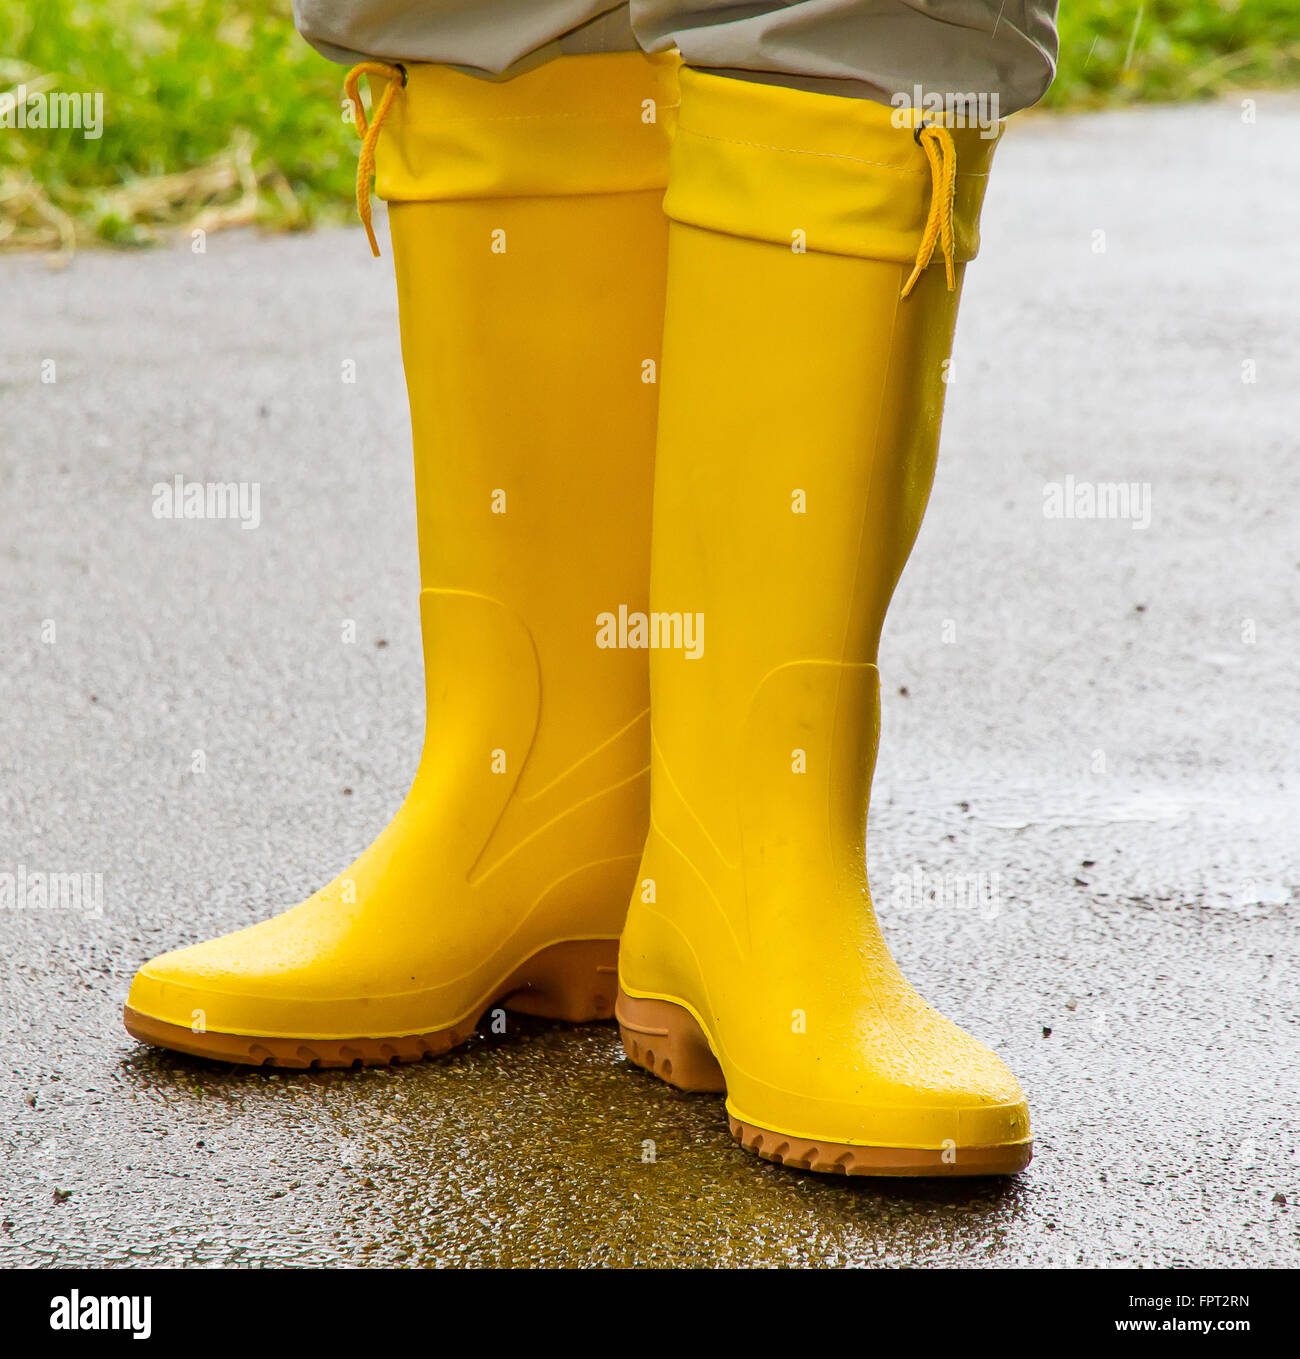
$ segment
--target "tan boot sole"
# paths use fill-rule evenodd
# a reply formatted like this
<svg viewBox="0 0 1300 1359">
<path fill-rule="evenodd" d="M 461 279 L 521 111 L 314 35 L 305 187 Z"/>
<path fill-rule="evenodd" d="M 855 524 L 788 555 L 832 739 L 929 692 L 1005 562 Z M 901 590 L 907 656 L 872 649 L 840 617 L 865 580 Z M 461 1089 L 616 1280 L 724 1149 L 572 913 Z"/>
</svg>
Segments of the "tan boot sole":
<svg viewBox="0 0 1300 1359">
<path fill-rule="evenodd" d="M 196 1056 L 249 1065 L 296 1069 L 358 1067 L 404 1063 L 444 1054 L 470 1037 L 483 1013 L 497 1005 L 521 1014 L 581 1023 L 611 1018 L 617 986 L 617 940 L 559 942 L 533 955 L 476 1006 L 470 1016 L 448 1027 L 399 1037 L 354 1037 L 335 1039 L 251 1036 L 211 1031 L 200 1033 L 144 1015 L 124 1005 L 123 1018 L 129 1034 L 143 1042 Z"/>
<path fill-rule="evenodd" d="M 744 1148 L 762 1158 L 797 1169 L 854 1176 L 949 1177 L 1015 1174 L 1028 1164 L 1032 1155 L 1032 1142 L 961 1148 L 957 1159 L 945 1161 L 952 1153 L 934 1149 L 863 1146 L 795 1138 L 728 1116 L 732 1136 Z M 630 1061 L 675 1087 L 692 1092 L 726 1093 L 726 1080 L 702 1030 L 688 1010 L 667 1001 L 632 998 L 619 987 L 616 1011 L 623 1047 Z"/>
</svg>

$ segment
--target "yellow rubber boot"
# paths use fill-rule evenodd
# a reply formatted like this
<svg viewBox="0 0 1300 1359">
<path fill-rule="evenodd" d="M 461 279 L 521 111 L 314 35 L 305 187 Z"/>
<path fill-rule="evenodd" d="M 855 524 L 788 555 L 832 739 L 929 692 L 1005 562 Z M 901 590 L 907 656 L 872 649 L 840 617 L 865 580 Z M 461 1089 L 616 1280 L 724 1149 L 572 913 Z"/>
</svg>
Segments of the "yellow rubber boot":
<svg viewBox="0 0 1300 1359">
<path fill-rule="evenodd" d="M 962 266 L 976 251 L 978 216 L 993 145 L 972 130 L 892 125 L 892 110 L 870 103 L 684 71 L 665 209 L 671 219 L 652 548 L 651 607 L 661 634 L 651 657 L 652 751 L 651 830 L 622 942 L 618 1017 L 629 1058 L 684 1089 L 725 1090 L 733 1135 L 758 1155 L 794 1166 L 853 1175 L 1006 1174 L 1027 1164 L 1031 1148 L 1027 1106 L 1014 1078 L 995 1055 L 927 1005 L 906 982 L 884 945 L 867 890 L 864 848 L 868 795 L 878 736 L 877 643 L 886 608 L 917 532 L 931 487 Z"/>
<path fill-rule="evenodd" d="M 597 646 L 598 614 L 646 608 L 656 385 L 663 308 L 667 131 L 661 116 L 675 104 L 676 63 L 635 53 L 565 57 L 508 82 L 484 81 L 435 65 L 396 71 L 378 102 L 377 193 L 388 199 L 414 439 L 427 703 L 426 745 L 411 791 L 391 824 L 362 856 L 306 902 L 253 927 L 151 960 L 136 975 L 124 1013 L 129 1031 L 148 1042 L 232 1061 L 296 1067 L 381 1063 L 439 1053 L 465 1038 L 491 1006 L 577 1021 L 613 1016 L 617 944 L 649 816 L 647 652 Z"/>
</svg>

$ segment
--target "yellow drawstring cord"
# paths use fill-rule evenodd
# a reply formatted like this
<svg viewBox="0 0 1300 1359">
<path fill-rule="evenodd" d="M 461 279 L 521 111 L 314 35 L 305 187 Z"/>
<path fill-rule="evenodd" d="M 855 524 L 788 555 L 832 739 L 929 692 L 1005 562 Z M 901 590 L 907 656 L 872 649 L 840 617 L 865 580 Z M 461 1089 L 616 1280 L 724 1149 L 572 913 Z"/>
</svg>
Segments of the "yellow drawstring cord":
<svg viewBox="0 0 1300 1359">
<path fill-rule="evenodd" d="M 956 150 L 951 134 L 940 123 L 924 123 L 914 130 L 914 138 L 925 153 L 930 166 L 932 182 L 930 207 L 925 229 L 913 271 L 902 290 L 901 297 L 906 298 L 932 258 L 936 243 L 940 244 L 944 257 L 948 291 L 955 289 L 955 235 L 953 218 L 956 181 Z"/>
<path fill-rule="evenodd" d="M 358 131 L 363 139 L 358 162 L 356 189 L 357 208 L 374 256 L 380 255 L 373 228 L 370 198 L 370 182 L 375 170 L 375 150 L 379 132 L 398 90 L 406 85 L 407 73 L 404 66 L 368 61 L 355 65 L 344 78 L 345 93 L 352 106 Z M 385 77 L 387 85 L 374 113 L 373 121 L 367 122 L 358 87 L 359 78 L 362 74 Z"/>
</svg>

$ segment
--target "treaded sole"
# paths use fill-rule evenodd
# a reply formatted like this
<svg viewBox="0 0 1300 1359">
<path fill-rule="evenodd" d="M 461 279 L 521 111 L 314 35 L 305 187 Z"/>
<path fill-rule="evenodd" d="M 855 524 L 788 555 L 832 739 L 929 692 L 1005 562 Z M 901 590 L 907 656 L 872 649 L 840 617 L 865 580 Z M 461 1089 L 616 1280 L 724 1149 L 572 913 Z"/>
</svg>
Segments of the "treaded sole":
<svg viewBox="0 0 1300 1359">
<path fill-rule="evenodd" d="M 763 1159 L 795 1169 L 848 1176 L 905 1177 L 960 1177 L 1016 1174 L 1032 1159 L 1032 1142 L 962 1147 L 955 1152 L 924 1148 L 875 1147 L 796 1138 L 727 1116 L 731 1133 L 741 1147 Z M 726 1093 L 726 1080 L 699 1025 L 687 1009 L 666 1001 L 631 997 L 619 987 L 615 1013 L 627 1059 L 667 1083 L 686 1091 Z"/>
<path fill-rule="evenodd" d="M 198 1032 L 142 1014 L 125 1004 L 122 1015 L 127 1032 L 142 1042 L 195 1056 L 253 1066 L 296 1069 L 364 1067 L 406 1063 L 443 1055 L 472 1036 L 483 1013 L 497 1006 L 524 1014 L 576 1023 L 604 1020 L 612 1017 L 617 983 L 617 940 L 560 942 L 538 952 L 524 963 L 474 1009 L 472 1016 L 446 1027 L 403 1036 L 327 1038 L 249 1036 L 216 1031 Z"/>
</svg>

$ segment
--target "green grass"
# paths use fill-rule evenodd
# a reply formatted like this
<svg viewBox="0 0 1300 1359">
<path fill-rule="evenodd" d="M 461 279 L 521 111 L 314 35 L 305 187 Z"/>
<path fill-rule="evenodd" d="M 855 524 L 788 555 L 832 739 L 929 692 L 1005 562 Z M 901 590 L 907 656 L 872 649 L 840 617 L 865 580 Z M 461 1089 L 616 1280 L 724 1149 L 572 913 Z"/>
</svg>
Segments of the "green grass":
<svg viewBox="0 0 1300 1359">
<path fill-rule="evenodd" d="M 0 130 L 0 247 L 60 249 L 97 241 L 129 246 L 149 243 L 168 228 L 256 223 L 285 230 L 348 217 L 354 183 L 356 140 L 342 113 L 342 69 L 315 54 L 293 31 L 287 0 L 0 0 L 0 90 L 103 91 L 105 128 L 100 139 L 86 139 L 79 130 Z M 1300 0 L 1062 0 L 1060 74 L 1044 105 L 1053 108 L 1090 108 L 1139 101 L 1203 98 L 1235 89 L 1300 86 Z"/>
<path fill-rule="evenodd" d="M 0 89 L 104 91 L 104 135 L 93 141 L 75 129 L 42 131 L 0 129 L 0 244 L 55 247 L 95 239 L 138 245 L 153 239 L 158 228 L 180 223 L 213 226 L 252 222 L 291 229 L 347 213 L 355 178 L 355 132 L 342 118 L 342 69 L 317 55 L 293 30 L 287 0 L 4 0 L 0 7 Z"/>
<path fill-rule="evenodd" d="M 1135 0 L 1061 0 L 1059 74 L 1043 105 L 1050 108 L 1092 108 L 1137 102 L 1199 99 L 1241 90 L 1300 86 L 1300 0 L 1163 0 L 1142 4 Z"/>
</svg>

